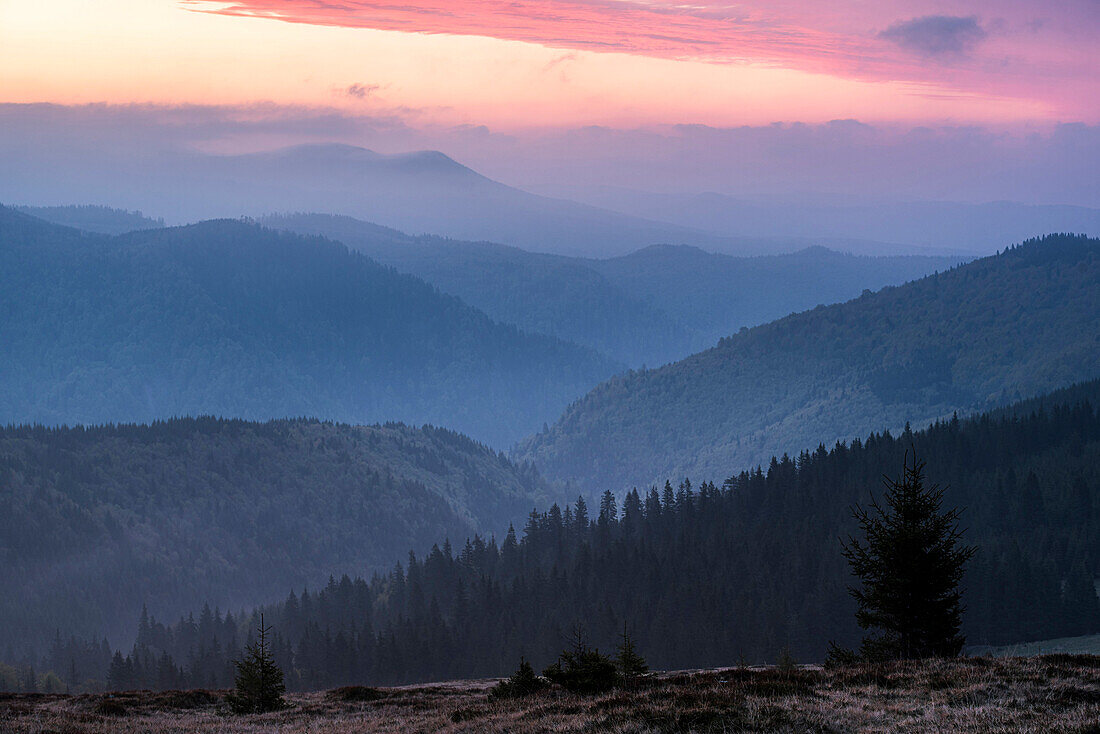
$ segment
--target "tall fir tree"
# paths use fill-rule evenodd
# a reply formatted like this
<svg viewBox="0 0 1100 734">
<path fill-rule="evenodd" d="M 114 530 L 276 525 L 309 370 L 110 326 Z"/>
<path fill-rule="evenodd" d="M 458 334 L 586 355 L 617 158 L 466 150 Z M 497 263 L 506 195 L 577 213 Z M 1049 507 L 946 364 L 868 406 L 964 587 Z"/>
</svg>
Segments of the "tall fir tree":
<svg viewBox="0 0 1100 734">
<path fill-rule="evenodd" d="M 943 510 L 943 490 L 938 485 L 924 486 L 924 465 L 914 455 L 911 464 L 906 455 L 901 479 L 884 478 L 884 506 L 872 498 L 870 510 L 857 506 L 852 510 L 863 534 L 863 542 L 850 536 L 842 550 L 855 576 L 861 580 L 861 587 L 849 589 L 858 604 L 856 618 L 861 628 L 875 631 L 864 639 L 859 653 L 866 660 L 903 659 L 958 656 L 965 641 L 960 632 L 962 608 L 959 586 L 966 562 L 976 553 L 976 547 L 960 545 L 962 535 L 958 525 L 959 509 Z"/>
</svg>

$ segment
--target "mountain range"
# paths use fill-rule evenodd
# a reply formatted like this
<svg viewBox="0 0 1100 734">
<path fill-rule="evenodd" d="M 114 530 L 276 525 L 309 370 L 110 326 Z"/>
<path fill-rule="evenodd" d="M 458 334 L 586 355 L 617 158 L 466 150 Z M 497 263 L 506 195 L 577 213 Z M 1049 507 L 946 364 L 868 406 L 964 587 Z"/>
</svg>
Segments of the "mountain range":
<svg viewBox="0 0 1100 734">
<path fill-rule="evenodd" d="M 632 371 L 607 381 L 570 406 L 556 423 L 522 443 L 515 456 L 535 463 L 549 478 L 574 480 L 590 491 L 617 490 L 672 479 L 721 476 L 799 447 L 856 437 L 881 427 L 896 427 L 995 406 L 1100 375 L 1100 241 L 1081 236 L 1052 235 L 902 286 L 889 287 L 842 304 L 823 306 L 726 337 L 715 347 L 659 369 Z"/>
<path fill-rule="evenodd" d="M 0 200 L 30 203 L 90 202 L 153 212 L 176 224 L 223 217 L 258 217 L 275 212 L 317 212 L 350 216 L 415 234 L 429 233 L 456 239 L 497 242 L 539 252 L 588 257 L 614 257 L 656 244 L 687 245 L 732 255 L 780 254 L 817 246 L 858 254 L 887 255 L 911 254 L 965 256 L 987 254 L 1006 243 L 1057 230 L 1100 234 L 1100 210 L 1011 203 L 848 201 L 809 196 L 781 201 L 736 198 L 714 193 L 681 194 L 587 187 L 527 188 L 522 179 L 506 184 L 486 176 L 435 150 L 388 154 L 344 144 L 309 144 L 245 154 L 221 155 L 190 149 L 160 152 L 154 166 L 135 153 L 97 154 L 88 159 L 59 155 L 47 165 L 16 150 L 4 151 L 5 176 L 0 181 Z"/>
<path fill-rule="evenodd" d="M 276 211 L 316 211 L 353 216 L 414 233 L 434 233 L 464 239 L 503 242 L 533 250 L 571 254 L 618 254 L 649 244 L 671 242 L 721 249 L 726 242 L 721 236 L 532 193 L 494 181 L 434 150 L 387 155 L 351 145 L 312 144 L 239 155 L 218 155 L 195 152 L 165 154 L 155 167 L 123 159 L 99 161 L 93 168 L 80 168 L 61 178 L 44 178 L 36 166 L 13 166 L 0 184 L 0 200 L 44 201 L 112 203 L 159 214 L 174 224 L 219 218 L 255 217 Z M 103 188 L 104 179 L 113 181 L 109 192 Z"/>
<path fill-rule="evenodd" d="M 104 206 L 88 205 L 66 205 L 64 206 L 23 206 L 15 207 L 18 211 L 52 223 L 62 225 L 89 232 L 112 235 L 116 235 L 138 230 L 163 228 L 165 224 L 164 219 L 155 219 L 145 216 L 142 212 L 122 210 Z"/>
<path fill-rule="evenodd" d="M 209 661 L 190 653 L 195 648 L 212 650 L 215 639 L 244 640 L 260 613 L 284 635 L 277 653 L 295 688 L 333 687 L 363 680 L 388 684 L 507 675 L 522 654 L 538 668 L 556 659 L 569 629 L 599 649 L 614 649 L 626 629 L 652 666 L 661 670 L 753 664 L 784 659 L 822 660 L 831 641 L 854 647 L 862 635 L 847 588 L 852 579 L 838 540 L 859 532 L 851 508 L 882 496 L 881 477 L 898 477 L 904 463 L 923 462 L 926 485 L 943 487 L 944 506 L 959 508 L 964 543 L 979 547 L 962 581 L 964 633 L 972 644 L 1048 639 L 1100 631 L 1100 606 L 1094 585 L 1100 542 L 1100 381 L 1091 381 L 983 415 L 939 422 L 920 430 L 872 433 L 850 443 L 771 459 L 765 469 L 733 473 L 720 482 L 682 483 L 605 497 L 590 510 L 581 502 L 530 513 L 521 531 L 497 544 L 436 545 L 383 575 L 334 580 L 303 595 L 293 590 L 283 601 L 223 620 L 207 607 L 172 624 L 143 619 L 131 657 L 152 681 L 161 655 L 186 665 L 185 679 L 228 685 L 227 651 Z"/>
<path fill-rule="evenodd" d="M 653 245 L 620 257 L 600 259 L 541 254 L 489 242 L 471 242 L 431 236 L 414 236 L 349 217 L 315 214 L 270 215 L 261 220 L 266 226 L 330 238 L 402 272 L 413 274 L 485 312 L 495 320 L 588 346 L 630 366 L 659 365 L 714 345 L 722 336 L 824 303 L 833 303 L 855 297 L 864 290 L 899 284 L 960 263 L 958 257 L 859 257 L 817 247 L 786 255 L 741 257 L 709 253 L 691 246 Z"/>
<path fill-rule="evenodd" d="M 1082 232 L 1095 236 L 1100 234 L 1100 209 L 1081 206 L 1046 204 L 1026 204 L 1010 201 L 967 202 L 959 201 L 899 201 L 833 196 L 737 197 L 715 193 L 659 193 L 611 187 L 557 186 L 531 189 L 547 195 L 571 199 L 624 214 L 720 234 L 740 244 L 745 253 L 793 251 L 811 243 L 860 254 L 893 254 L 962 255 L 989 254 L 1010 243 L 1057 231 Z"/>
<path fill-rule="evenodd" d="M 329 574 L 366 573 L 387 569 L 411 550 L 424 551 L 441 537 L 460 542 L 475 533 L 502 532 L 510 520 L 549 500 L 551 490 L 530 467 L 515 466 L 500 454 L 450 430 L 394 424 L 355 427 L 309 420 L 258 422 L 189 417 L 143 425 L 62 428 L 28 427 L 0 429 L 0 589 L 0 649 L 44 644 L 59 630 L 82 637 L 107 635 L 112 641 L 129 639 L 143 603 L 155 614 L 175 613 L 199 595 L 224 609 L 271 598 L 291 586 L 321 583 Z"/>
<path fill-rule="evenodd" d="M 504 448 L 557 414 L 579 394 L 620 369 L 620 364 L 584 347 L 502 324 L 413 276 L 402 275 L 332 241 L 269 230 L 247 222 L 224 220 L 109 237 L 52 225 L 13 210 L 0 208 L 0 325 L 5 349 L 0 354 L 0 422 L 58 424 L 149 421 L 176 416 L 210 414 L 257 419 L 304 416 L 363 423 L 391 420 L 446 425 Z"/>
</svg>

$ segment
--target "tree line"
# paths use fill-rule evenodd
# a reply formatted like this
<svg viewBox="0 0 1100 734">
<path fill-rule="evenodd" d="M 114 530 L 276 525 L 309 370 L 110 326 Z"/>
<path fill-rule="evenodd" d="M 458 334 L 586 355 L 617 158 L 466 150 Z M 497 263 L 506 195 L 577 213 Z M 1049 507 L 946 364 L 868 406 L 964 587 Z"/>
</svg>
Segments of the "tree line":
<svg viewBox="0 0 1100 734">
<path fill-rule="evenodd" d="M 115 658 L 134 667 L 127 684 L 158 688 L 160 665 L 174 685 L 225 686 L 233 682 L 231 661 L 251 639 L 260 612 L 274 629 L 270 648 L 291 689 L 324 688 L 353 683 L 385 684 L 509 674 L 521 655 L 539 668 L 555 660 L 578 623 L 594 646 L 610 650 L 625 627 L 654 668 L 668 669 L 776 661 L 784 650 L 798 660 L 822 660 L 830 640 L 845 648 L 860 644 L 849 569 L 837 541 L 860 530 L 850 510 L 913 450 L 929 459 L 928 482 L 942 484 L 944 505 L 959 508 L 969 541 L 980 548 L 962 579 L 962 632 L 971 644 L 996 644 L 1100 632 L 1100 610 L 1094 585 L 1100 551 L 1100 419 L 1096 407 L 1100 381 L 1049 398 L 973 419 L 940 421 L 923 431 L 874 434 L 863 440 L 774 459 L 768 465 L 734 475 L 721 484 L 670 483 L 618 497 L 607 491 L 591 509 L 585 500 L 530 513 L 520 532 L 510 528 L 501 541 L 475 536 L 457 548 L 446 542 L 370 578 L 331 578 L 324 588 L 290 593 L 284 601 L 241 615 L 208 609 L 170 624 L 147 618 L 130 653 Z"/>
</svg>

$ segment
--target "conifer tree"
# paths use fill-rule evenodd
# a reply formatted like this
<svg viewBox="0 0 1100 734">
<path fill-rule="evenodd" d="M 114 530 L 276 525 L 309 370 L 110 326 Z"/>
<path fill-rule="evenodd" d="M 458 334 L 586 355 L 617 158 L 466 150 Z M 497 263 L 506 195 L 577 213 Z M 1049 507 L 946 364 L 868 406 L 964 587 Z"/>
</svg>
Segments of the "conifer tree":
<svg viewBox="0 0 1100 734">
<path fill-rule="evenodd" d="M 108 670 L 106 683 L 109 690 L 124 690 L 130 687 L 129 675 L 126 667 L 126 663 L 120 651 L 116 651 L 113 656 L 110 664 Z"/>
<path fill-rule="evenodd" d="M 265 626 L 261 613 L 258 635 L 258 641 L 247 646 L 244 657 L 235 662 L 237 673 L 234 692 L 226 698 L 235 713 L 260 713 L 282 709 L 286 704 L 282 697 L 285 691 L 284 674 L 272 657 L 267 638 L 271 627 Z"/>
<path fill-rule="evenodd" d="M 849 591 L 858 603 L 857 622 L 863 628 L 877 631 L 863 640 L 860 653 L 864 659 L 871 660 L 958 656 L 965 641 L 960 631 L 962 609 L 959 587 L 965 565 L 977 548 L 960 545 L 959 509 L 943 510 L 943 490 L 937 485 L 924 487 L 924 464 L 914 457 L 911 464 L 906 456 L 901 479 L 884 478 L 884 506 L 872 499 L 870 511 L 858 506 L 852 509 L 865 538 L 862 542 L 851 537 L 843 546 L 845 557 L 862 585 Z"/>
<path fill-rule="evenodd" d="M 595 649 L 588 647 L 583 631 L 578 627 L 573 628 L 571 649 L 563 651 L 556 662 L 546 668 L 542 674 L 552 682 L 560 685 L 568 691 L 584 694 L 599 693 L 610 689 L 619 683 L 619 674 L 615 662 Z"/>
<path fill-rule="evenodd" d="M 632 681 L 645 675 L 649 672 L 649 667 L 645 660 L 637 651 L 634 641 L 624 626 L 615 661 L 620 674 L 625 681 Z"/>
<path fill-rule="evenodd" d="M 521 657 L 519 668 L 511 677 L 499 683 L 491 689 L 490 696 L 494 698 L 514 698 L 526 696 L 545 689 L 548 685 L 547 681 L 536 675 L 532 666 L 525 658 Z"/>
</svg>

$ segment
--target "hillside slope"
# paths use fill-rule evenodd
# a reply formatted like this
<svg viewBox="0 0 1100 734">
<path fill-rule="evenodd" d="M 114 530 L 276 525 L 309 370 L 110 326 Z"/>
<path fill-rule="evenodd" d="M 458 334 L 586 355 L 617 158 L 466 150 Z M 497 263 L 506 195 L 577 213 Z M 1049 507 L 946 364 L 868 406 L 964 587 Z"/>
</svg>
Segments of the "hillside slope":
<svg viewBox="0 0 1100 734">
<path fill-rule="evenodd" d="M 1095 584 L 1100 574 L 1100 388 L 1099 379 L 975 418 L 945 420 L 919 431 L 875 433 L 861 440 L 772 459 L 764 470 L 720 474 L 614 497 L 608 493 L 589 511 L 582 502 L 530 514 L 518 537 L 508 534 L 500 545 L 475 542 L 453 552 L 445 545 L 371 580 L 333 579 L 325 588 L 224 621 L 220 637 L 243 639 L 259 612 L 288 638 L 281 654 L 292 685 L 311 687 L 356 682 L 403 682 L 508 674 L 521 654 L 538 667 L 553 661 L 572 628 L 581 625 L 592 646 L 613 650 L 625 626 L 656 669 L 699 668 L 737 661 L 774 661 L 785 647 L 801 661 L 822 661 L 830 640 L 853 648 L 862 636 L 847 587 L 854 581 L 838 540 L 859 532 L 850 508 L 882 496 L 882 476 L 898 476 L 906 459 L 926 461 L 927 483 L 944 487 L 944 507 L 959 507 L 965 542 L 979 547 L 963 578 L 963 631 L 972 646 L 1100 632 L 1100 605 Z M 181 662 L 196 645 L 210 647 L 216 624 L 196 638 L 187 621 L 173 625 L 147 624 L 133 655 L 154 660 L 164 652 Z M 190 666 L 189 680 L 200 681 L 220 666 Z"/>
<path fill-rule="evenodd" d="M 332 573 L 361 573 L 390 567 L 414 548 L 423 550 L 442 536 L 460 540 L 475 531 L 499 530 L 547 497 L 546 487 L 533 472 L 516 467 L 495 452 L 449 430 L 399 425 L 357 427 L 301 420 L 258 423 L 201 418 L 173 420 L 152 425 L 62 429 L 34 427 L 0 429 L 0 590 L 0 648 L 47 642 L 57 629 L 80 636 L 108 635 L 113 642 L 130 639 L 143 603 L 160 614 L 176 614 L 199 595 L 224 609 L 284 593 L 287 587 L 316 583 Z"/>
<path fill-rule="evenodd" d="M 111 238 L 54 226 L 8 209 L 0 209 L 0 328 L 5 346 L 0 356 L 0 422 L 82 423 L 143 422 L 180 415 L 212 414 L 257 419 L 305 415 L 354 423 L 389 420 L 446 425 L 503 448 L 553 418 L 568 402 L 617 370 L 618 364 L 582 347 L 494 322 L 485 314 L 413 277 L 396 273 L 335 242 L 272 231 L 240 221 L 211 221 L 185 227 L 144 231 Z"/>
<path fill-rule="evenodd" d="M 787 254 L 740 257 L 711 253 L 689 246 L 654 245 L 620 257 L 591 261 L 592 268 L 623 292 L 695 329 L 701 347 L 709 347 L 742 328 L 755 326 L 823 304 L 832 304 L 853 298 L 865 291 L 900 284 L 961 264 L 966 258 L 943 256 L 858 256 L 814 246 Z"/>
<path fill-rule="evenodd" d="M 708 253 L 690 246 L 652 246 L 625 256 L 603 260 L 539 254 L 488 242 L 468 242 L 428 236 L 412 237 L 398 231 L 351 218 L 316 214 L 266 216 L 262 221 L 266 226 L 334 239 L 382 263 L 421 278 L 487 313 L 490 317 L 531 332 L 546 334 L 589 346 L 631 366 L 660 365 L 714 345 L 724 335 L 824 303 L 832 303 L 857 296 L 863 290 L 898 284 L 959 264 L 958 258 L 906 257 L 858 257 L 816 248 L 781 256 L 736 257 Z"/>
<path fill-rule="evenodd" d="M 386 265 L 421 278 L 481 310 L 498 321 L 510 323 L 529 332 L 546 334 L 594 348 L 628 365 L 665 363 L 705 346 L 697 332 L 690 326 L 623 292 L 584 259 L 542 254 L 486 242 L 469 242 L 430 236 L 414 237 L 352 218 L 313 214 L 271 216 L 262 220 L 266 226 L 334 239 Z"/>
<path fill-rule="evenodd" d="M 20 206 L 15 208 L 21 212 L 55 224 L 71 227 L 89 232 L 113 235 L 139 230 L 161 228 L 165 226 L 164 220 L 149 218 L 139 211 L 129 211 L 94 205 L 70 205 L 66 206 Z"/>
<path fill-rule="evenodd" d="M 857 436 L 880 427 L 925 422 L 954 412 L 984 409 L 1100 374 L 1100 241 L 1056 234 L 900 287 L 885 289 L 849 302 L 797 314 L 729 337 L 714 348 L 657 370 L 635 371 L 609 380 L 569 407 L 556 424 L 523 442 L 515 455 L 535 462 L 549 477 L 575 479 L 588 489 L 617 489 L 686 475 L 711 476 L 759 462 L 795 447 Z"/>
</svg>

